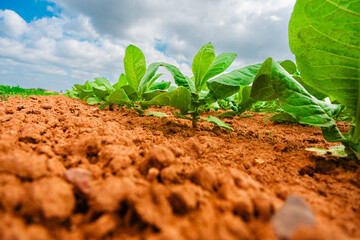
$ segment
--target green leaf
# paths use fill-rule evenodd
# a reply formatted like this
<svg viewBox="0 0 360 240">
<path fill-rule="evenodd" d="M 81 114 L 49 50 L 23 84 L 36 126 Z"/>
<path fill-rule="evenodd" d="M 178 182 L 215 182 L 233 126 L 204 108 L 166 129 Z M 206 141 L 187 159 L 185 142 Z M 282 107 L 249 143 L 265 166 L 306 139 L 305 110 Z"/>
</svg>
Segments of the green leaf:
<svg viewBox="0 0 360 240">
<path fill-rule="evenodd" d="M 98 108 L 101 110 L 106 109 L 104 108 L 108 106 L 112 104 L 108 101 L 105 101 L 105 102 L 101 104 Z"/>
<path fill-rule="evenodd" d="M 294 79 L 298 82 L 312 95 L 318 99 L 321 100 L 326 99 L 324 98 L 328 97 L 327 95 L 319 91 L 305 83 L 302 79 L 301 76 L 293 76 Z"/>
<path fill-rule="evenodd" d="M 194 75 L 196 92 L 199 93 L 202 89 L 204 84 L 203 80 L 209 69 L 215 58 L 215 50 L 211 42 L 209 42 L 203 46 L 195 56 L 193 60 L 192 67 L 192 71 Z"/>
<path fill-rule="evenodd" d="M 150 88 L 150 90 L 165 90 L 169 88 L 171 84 L 171 82 L 167 82 L 163 81 L 162 82 L 158 82 L 153 84 Z"/>
<path fill-rule="evenodd" d="M 320 101 L 311 95 L 283 68 L 269 57 L 263 64 L 257 74 L 252 86 L 251 97 L 258 101 L 270 101 L 278 98 L 282 109 L 286 112 L 294 117 L 300 123 L 313 125 L 315 126 L 328 128 L 336 126 L 334 120 L 330 117 L 334 112 L 342 110 L 340 106 L 325 103 Z"/>
<path fill-rule="evenodd" d="M 237 55 L 236 53 L 223 53 L 216 56 L 208 71 L 204 77 L 203 80 L 203 82 L 205 82 L 209 79 L 214 77 L 219 74 L 225 71 L 232 63 L 235 59 Z M 204 85 L 206 84 L 201 84 Z"/>
<path fill-rule="evenodd" d="M 280 114 L 276 114 L 270 117 L 270 120 L 276 122 L 281 122 L 294 123 L 298 123 L 298 121 L 291 115 L 287 113 L 278 113 Z"/>
<path fill-rule="evenodd" d="M 142 79 L 144 75 L 146 70 L 146 66 L 145 57 L 140 49 L 133 45 L 130 45 L 126 48 L 124 60 L 124 64 L 125 72 L 128 84 L 134 89 L 137 90 L 141 80 Z"/>
<path fill-rule="evenodd" d="M 140 104 L 145 105 L 152 105 L 171 106 L 177 108 L 181 111 L 182 114 L 187 114 L 191 100 L 191 96 L 189 90 L 182 86 L 171 92 L 167 92 L 163 94 L 157 96 L 152 99 L 153 100 L 143 102 Z"/>
<path fill-rule="evenodd" d="M 145 101 L 149 101 L 155 97 L 162 94 L 166 93 L 166 91 L 162 90 L 152 90 L 147 92 L 146 91 L 143 95 L 143 98 Z"/>
<path fill-rule="evenodd" d="M 88 104 L 93 105 L 101 103 L 101 99 L 95 96 L 91 96 L 86 99 L 86 100 Z"/>
<path fill-rule="evenodd" d="M 226 74 L 223 74 L 218 77 L 212 79 L 207 82 L 207 87 L 208 85 L 209 90 L 213 92 L 217 98 L 222 99 L 231 96 L 239 91 L 240 86 L 244 86 L 248 85 L 252 83 L 257 73 L 260 68 L 261 64 L 254 64 L 256 65 L 251 65 L 238 69 Z"/>
<path fill-rule="evenodd" d="M 110 93 L 106 88 L 105 86 L 101 86 L 95 87 L 94 85 L 93 90 L 93 92 L 95 96 L 102 100 L 104 100 Z"/>
<path fill-rule="evenodd" d="M 152 89 L 153 84 L 157 84 L 154 82 L 164 74 L 158 74 L 154 76 L 151 80 L 148 85 L 148 87 L 147 91 Z M 163 80 L 162 82 L 164 82 Z"/>
<path fill-rule="evenodd" d="M 140 82 L 138 88 L 136 88 L 140 96 L 146 91 L 149 90 L 150 85 L 151 81 L 154 77 L 156 73 L 156 72 L 161 65 L 161 63 L 153 63 L 149 65 L 150 66 L 146 69 L 145 73 Z"/>
<path fill-rule="evenodd" d="M 123 89 L 130 100 L 135 101 L 139 99 L 138 92 L 137 94 L 136 90 L 129 85 L 124 85 L 126 86 L 122 86 L 122 90 Z"/>
<path fill-rule="evenodd" d="M 149 85 L 148 84 L 155 75 L 156 72 L 160 66 L 165 67 L 172 75 L 176 84 L 179 86 L 183 86 L 187 88 L 188 88 L 189 91 L 194 92 L 195 92 L 195 88 L 194 84 L 189 78 L 184 76 L 176 66 L 170 64 L 164 63 L 154 63 L 150 64 L 138 88 L 142 91 L 148 91 L 145 89 L 149 89 Z"/>
<path fill-rule="evenodd" d="M 346 106 L 354 120 L 356 127 L 353 137 L 353 141 L 360 142 L 360 132 L 360 46 L 359 23 L 360 9 L 358 1 L 342 1 L 338 0 L 326 1 L 303 0 L 297 1 L 289 25 L 289 39 L 291 51 L 295 54 L 297 64 L 303 80 L 307 84 L 316 89 L 335 99 L 340 103 Z"/>
<path fill-rule="evenodd" d="M 174 79 L 176 85 L 180 87 L 181 86 L 185 87 L 186 88 L 191 92 L 196 92 L 194 82 L 188 77 L 184 76 L 177 67 L 170 64 L 162 63 L 160 64 L 165 67 L 172 75 Z"/>
<path fill-rule="evenodd" d="M 127 79 L 125 75 L 126 74 L 121 74 L 119 77 L 119 78 L 118 82 L 113 85 L 113 88 L 116 90 L 120 89 L 123 86 L 127 85 Z"/>
<path fill-rule="evenodd" d="M 214 124 L 220 127 L 230 130 L 234 131 L 233 128 L 232 128 L 224 122 L 218 118 L 212 116 L 208 116 L 208 118 L 201 118 L 201 119 Z"/>
<path fill-rule="evenodd" d="M 288 73 L 292 75 L 296 73 L 297 72 L 297 68 L 295 63 L 290 60 L 283 60 L 285 61 L 280 61 L 279 63 Z"/>
<path fill-rule="evenodd" d="M 97 77 L 95 78 L 94 78 L 96 83 L 97 83 L 98 86 L 104 86 L 108 92 L 112 92 L 115 91 L 115 90 L 111 84 L 106 78 L 102 77 Z"/>
<path fill-rule="evenodd" d="M 250 96 L 252 87 L 250 86 L 241 86 L 240 88 L 239 95 L 241 98 L 239 102 L 238 103 L 238 114 L 241 114 L 250 109 L 252 106 L 256 101 Z"/>
<path fill-rule="evenodd" d="M 84 85 L 83 85 L 85 90 L 92 90 L 92 87 L 89 81 L 86 81 Z"/>
<path fill-rule="evenodd" d="M 175 86 L 171 86 L 166 90 L 169 92 L 176 90 L 178 88 Z"/>
<path fill-rule="evenodd" d="M 252 114 L 244 114 L 239 117 L 244 118 L 254 117 L 254 115 Z"/>
<path fill-rule="evenodd" d="M 154 116 L 159 118 L 164 117 L 168 117 L 168 115 L 164 113 L 160 112 L 149 112 L 145 115 L 150 116 Z"/>
<path fill-rule="evenodd" d="M 85 89 L 84 85 L 74 84 L 74 86 L 77 91 L 81 91 L 85 90 Z"/>
<path fill-rule="evenodd" d="M 129 98 L 125 92 L 124 89 L 120 88 L 122 89 L 117 90 L 110 94 L 108 101 L 110 104 L 121 105 L 130 105 L 131 103 Z"/>
<path fill-rule="evenodd" d="M 228 112 L 224 112 L 217 115 L 218 116 L 220 117 L 231 118 L 237 115 L 237 112 L 233 111 L 226 111 Z"/>
<path fill-rule="evenodd" d="M 79 99 L 84 100 L 89 97 L 92 96 L 93 96 L 93 92 L 92 88 L 88 82 L 85 82 L 87 83 L 83 85 L 75 84 L 74 86 L 76 90 L 78 93 L 78 95 Z M 91 90 L 88 90 L 89 89 Z"/>
</svg>

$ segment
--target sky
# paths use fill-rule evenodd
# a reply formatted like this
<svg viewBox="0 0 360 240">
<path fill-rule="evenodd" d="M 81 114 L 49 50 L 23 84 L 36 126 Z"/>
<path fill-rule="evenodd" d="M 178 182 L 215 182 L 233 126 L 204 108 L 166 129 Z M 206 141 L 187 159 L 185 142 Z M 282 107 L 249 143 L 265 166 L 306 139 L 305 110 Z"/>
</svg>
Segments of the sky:
<svg viewBox="0 0 360 240">
<path fill-rule="evenodd" d="M 165 62 L 176 65 L 184 75 L 191 76 L 191 64 L 194 56 L 203 45 L 211 41 L 217 53 L 230 52 L 237 53 L 237 58 L 228 70 L 233 70 L 251 64 L 262 62 L 270 56 L 277 60 L 295 59 L 288 46 L 288 23 L 296 0 L 124 0 L 0 0 L 0 84 L 30 88 L 40 88 L 58 91 L 69 89 L 75 84 L 82 84 L 96 77 L 106 77 L 112 83 L 117 82 L 119 75 L 124 72 L 123 61 L 126 47 L 130 44 L 136 45 L 143 51 L 148 65 L 153 62 Z M 171 75 L 166 73 L 162 78 L 169 80 Z"/>
</svg>

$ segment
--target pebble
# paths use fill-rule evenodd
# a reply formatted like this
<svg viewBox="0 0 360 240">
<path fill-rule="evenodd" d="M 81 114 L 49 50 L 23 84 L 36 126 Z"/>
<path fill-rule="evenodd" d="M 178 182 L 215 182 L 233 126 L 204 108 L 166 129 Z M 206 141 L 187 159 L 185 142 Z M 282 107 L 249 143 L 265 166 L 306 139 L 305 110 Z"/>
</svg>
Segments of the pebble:
<svg viewBox="0 0 360 240">
<path fill-rule="evenodd" d="M 289 196 L 286 200 L 282 207 L 274 214 L 271 220 L 271 224 L 273 228 L 275 233 L 280 239 L 285 240 L 289 239 L 299 226 L 304 226 L 315 227 L 315 219 L 313 214 L 310 208 L 307 204 L 302 198 L 295 196 Z"/>
<path fill-rule="evenodd" d="M 65 179 L 70 182 L 79 189 L 82 193 L 86 194 L 90 194 L 90 193 L 92 190 L 92 185 L 91 181 L 92 177 L 92 173 L 89 170 L 80 168 L 72 168 L 67 170 L 66 170 L 64 174 Z"/>
</svg>

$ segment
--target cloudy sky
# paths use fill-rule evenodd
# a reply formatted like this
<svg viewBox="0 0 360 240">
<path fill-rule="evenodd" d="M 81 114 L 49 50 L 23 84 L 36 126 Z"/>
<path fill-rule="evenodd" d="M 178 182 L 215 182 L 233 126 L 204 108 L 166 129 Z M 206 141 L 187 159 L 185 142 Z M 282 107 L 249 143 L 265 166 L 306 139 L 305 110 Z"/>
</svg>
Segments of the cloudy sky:
<svg viewBox="0 0 360 240">
<path fill-rule="evenodd" d="M 35 87 L 50 89 L 58 91 L 68 89 L 75 83 L 81 84 L 98 76 L 107 77 L 112 83 L 116 82 L 120 74 L 124 72 L 123 61 L 126 45 L 135 44 L 144 52 L 147 63 L 162 61 L 177 65 L 185 75 L 191 75 L 191 61 L 200 47 L 211 40 L 218 54 L 224 52 L 234 52 L 238 55 L 230 70 L 250 64 L 261 62 L 270 56 L 278 60 L 295 59 L 289 50 L 287 32 L 288 24 L 295 0 L 125 0 L 0 0 L 0 84 L 11 85 L 19 85 L 26 88 Z"/>
</svg>

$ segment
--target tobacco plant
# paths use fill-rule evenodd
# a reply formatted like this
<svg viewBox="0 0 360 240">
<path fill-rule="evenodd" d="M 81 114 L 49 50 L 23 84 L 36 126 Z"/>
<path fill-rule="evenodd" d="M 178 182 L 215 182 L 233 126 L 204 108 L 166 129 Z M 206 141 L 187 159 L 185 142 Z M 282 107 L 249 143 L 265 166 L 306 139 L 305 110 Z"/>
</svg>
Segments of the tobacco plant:
<svg viewBox="0 0 360 240">
<path fill-rule="evenodd" d="M 226 124 L 226 123 L 216 117 L 210 116 L 207 118 L 201 118 L 201 113 L 207 110 L 212 103 L 216 102 L 217 98 L 214 92 L 208 90 L 207 85 L 209 80 L 222 73 L 232 64 L 236 57 L 236 53 L 223 53 L 216 56 L 214 46 L 209 42 L 202 47 L 194 57 L 192 65 L 192 72 L 194 76 L 190 77 L 184 76 L 176 67 L 166 68 L 171 72 L 174 77 L 175 83 L 179 86 L 178 90 L 178 94 L 170 93 L 162 94 L 143 104 L 156 105 L 167 105 L 180 108 L 181 106 L 180 112 L 173 112 L 176 117 L 188 119 L 192 121 L 194 127 L 196 127 L 199 120 L 204 120 L 212 123 L 224 128 L 234 130 Z M 182 98 L 190 100 L 190 102 L 186 101 L 186 105 L 174 104 L 174 100 L 178 104 L 178 99 Z"/>
<path fill-rule="evenodd" d="M 333 100 L 345 106 L 345 111 L 352 120 L 351 122 L 352 128 L 347 134 L 343 134 L 337 129 L 335 124 L 329 124 L 331 125 L 323 129 L 323 134 L 326 140 L 332 142 L 342 142 L 348 155 L 357 161 L 360 154 L 360 49 L 359 24 L 360 8 L 356 1 L 332 1 L 310 0 L 297 0 L 289 25 L 289 39 L 291 51 L 295 54 L 298 67 L 304 82 L 313 88 L 327 95 Z"/>
</svg>

